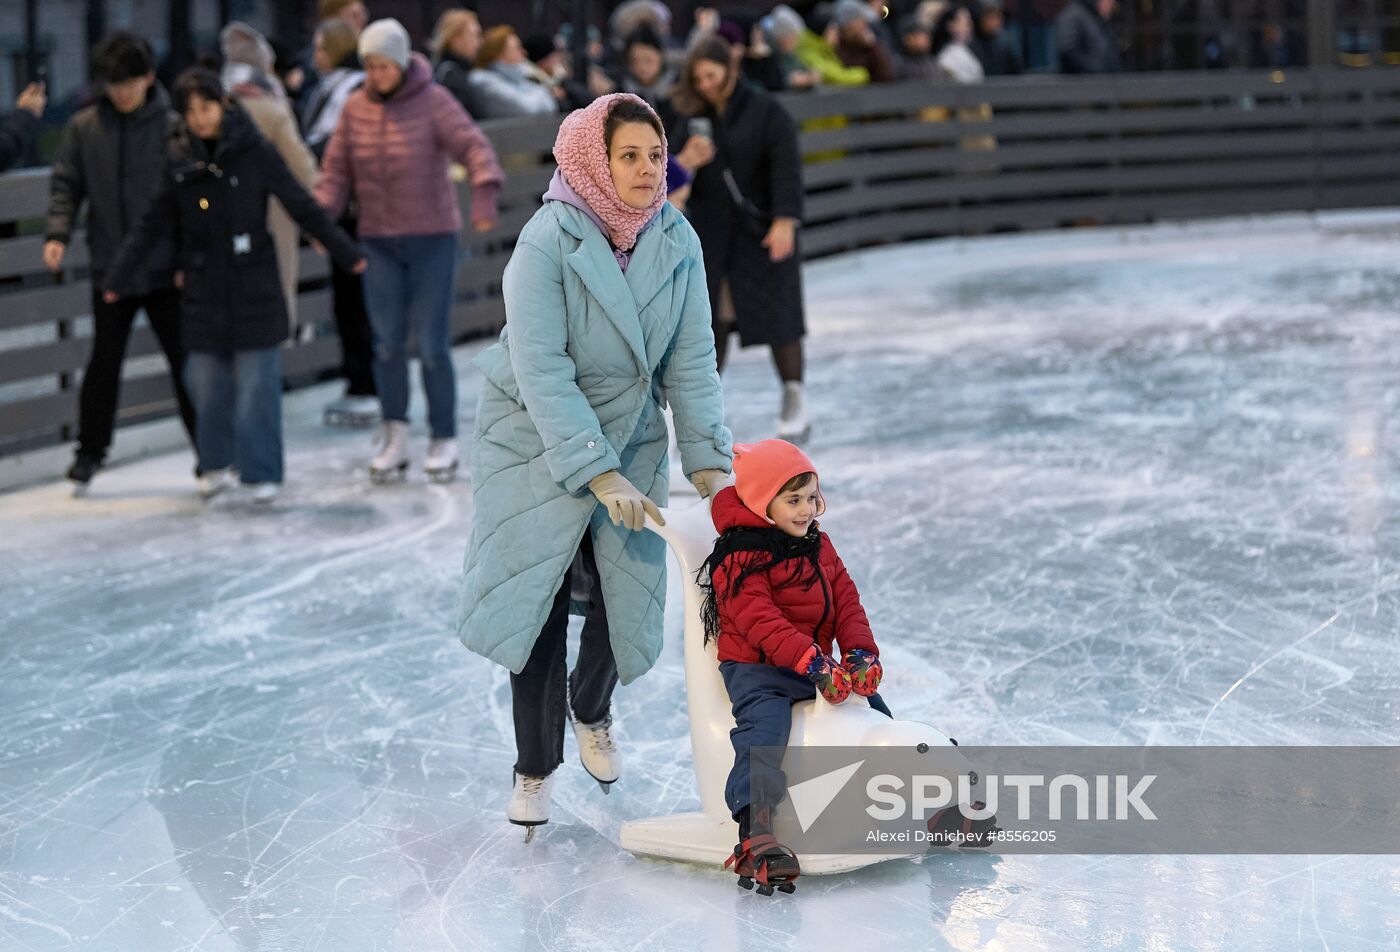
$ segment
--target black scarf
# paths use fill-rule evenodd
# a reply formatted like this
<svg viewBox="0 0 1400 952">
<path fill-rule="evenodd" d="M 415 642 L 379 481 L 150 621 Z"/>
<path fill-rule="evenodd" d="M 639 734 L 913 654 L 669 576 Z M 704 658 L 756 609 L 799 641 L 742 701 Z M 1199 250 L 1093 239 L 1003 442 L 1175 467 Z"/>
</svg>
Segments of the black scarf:
<svg viewBox="0 0 1400 952">
<path fill-rule="evenodd" d="M 752 560 L 731 582 L 726 597 L 735 597 L 750 576 L 771 570 L 790 559 L 800 559 L 803 563 L 782 586 L 801 585 L 804 591 L 820 583 L 823 596 L 823 610 L 814 632 L 819 631 L 828 616 L 831 604 L 830 594 L 819 567 L 821 538 L 818 524 L 814 520 L 804 536 L 795 537 L 775 527 L 736 526 L 724 531 L 717 540 L 713 551 L 698 570 L 696 580 L 704 594 L 702 613 L 706 644 L 719 636 L 720 623 L 713 574 L 729 556 L 741 552 L 761 552 L 769 557 Z"/>
</svg>

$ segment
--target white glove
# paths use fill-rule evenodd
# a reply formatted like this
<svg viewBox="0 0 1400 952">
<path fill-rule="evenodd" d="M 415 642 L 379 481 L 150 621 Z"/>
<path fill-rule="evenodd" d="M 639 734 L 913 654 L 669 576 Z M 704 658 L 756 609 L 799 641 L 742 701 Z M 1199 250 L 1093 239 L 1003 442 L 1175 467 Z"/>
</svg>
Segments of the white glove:
<svg viewBox="0 0 1400 952">
<path fill-rule="evenodd" d="M 646 515 L 650 515 L 658 525 L 666 525 L 657 506 L 618 471 L 614 470 L 598 475 L 589 481 L 589 489 L 606 508 L 614 525 L 623 525 L 634 532 L 644 528 Z"/>
<path fill-rule="evenodd" d="M 690 479 L 702 499 L 713 500 L 714 496 L 727 484 L 729 474 L 719 469 L 700 469 L 691 474 Z"/>
</svg>

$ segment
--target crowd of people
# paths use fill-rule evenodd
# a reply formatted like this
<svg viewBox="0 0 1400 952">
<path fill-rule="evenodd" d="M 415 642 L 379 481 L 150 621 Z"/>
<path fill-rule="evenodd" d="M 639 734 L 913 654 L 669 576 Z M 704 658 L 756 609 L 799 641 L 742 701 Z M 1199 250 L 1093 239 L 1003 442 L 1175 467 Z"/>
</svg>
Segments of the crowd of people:
<svg viewBox="0 0 1400 952">
<path fill-rule="evenodd" d="M 781 3 L 760 17 L 732 19 L 702 8 L 688 36 L 676 37 L 668 5 L 652 0 L 629 0 L 584 38 L 588 64 L 575 76 L 570 30 L 521 37 L 510 25 L 484 23 L 468 8 L 446 10 L 417 52 L 406 29 L 395 20 L 373 21 L 363 0 L 321 0 L 310 49 L 290 59 L 246 22 L 228 23 L 211 51 L 166 90 L 157 80 L 153 52 L 143 37 L 117 30 L 93 50 L 94 99 L 69 120 L 54 160 L 43 264 L 59 273 L 84 206 L 93 295 L 94 341 L 80 391 L 76 455 L 67 475 L 80 493 L 103 466 L 112 438 L 124 355 L 136 314 L 144 310 L 169 365 L 182 421 L 194 443 L 199 492 L 211 498 L 242 481 L 260 502 L 275 499 L 283 478 L 280 405 L 281 345 L 306 335 L 296 309 L 300 234 L 330 253 L 332 299 L 347 389 L 326 411 L 327 423 L 380 427 L 368 471 L 374 481 L 397 480 L 410 467 L 408 350 L 416 341 L 430 437 L 421 465 L 430 479 L 451 480 L 458 469 L 456 382 L 451 356 L 451 310 L 462 223 L 450 168 L 461 166 L 472 188 L 471 225 L 479 233 L 493 229 L 503 171 L 477 121 L 572 112 L 613 93 L 634 94 L 658 114 L 669 145 L 667 183 L 670 202 L 686 213 L 702 243 L 720 369 L 736 332 L 741 346 L 767 346 L 783 389 L 775 435 L 800 440 L 809 433 L 803 387 L 803 311 L 798 249 L 803 194 L 796 124 L 773 93 L 904 80 L 967 83 L 1023 70 L 1017 45 L 1004 34 L 1000 0 L 922 0 L 892 9 L 877 0 L 820 3 L 804 15 Z M 1117 69 L 1117 51 L 1107 24 L 1116 0 L 1071 0 L 1062 16 L 1061 63 L 1067 73 Z M 45 107 L 45 88 L 34 83 L 0 122 L 0 167 L 26 152 Z"/>
</svg>

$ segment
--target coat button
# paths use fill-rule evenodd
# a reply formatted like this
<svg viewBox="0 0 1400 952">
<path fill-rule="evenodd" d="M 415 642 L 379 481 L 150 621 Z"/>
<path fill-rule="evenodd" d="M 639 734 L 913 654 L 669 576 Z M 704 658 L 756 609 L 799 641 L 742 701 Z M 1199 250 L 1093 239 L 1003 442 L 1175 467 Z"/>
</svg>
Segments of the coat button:
<svg viewBox="0 0 1400 952">
<path fill-rule="evenodd" d="M 592 449 L 596 447 L 596 442 L 591 440 L 587 442 L 587 448 Z"/>
<path fill-rule="evenodd" d="M 199 203 L 198 203 L 201 210 L 207 210 L 209 207 L 209 202 L 207 198 L 200 198 Z"/>
</svg>

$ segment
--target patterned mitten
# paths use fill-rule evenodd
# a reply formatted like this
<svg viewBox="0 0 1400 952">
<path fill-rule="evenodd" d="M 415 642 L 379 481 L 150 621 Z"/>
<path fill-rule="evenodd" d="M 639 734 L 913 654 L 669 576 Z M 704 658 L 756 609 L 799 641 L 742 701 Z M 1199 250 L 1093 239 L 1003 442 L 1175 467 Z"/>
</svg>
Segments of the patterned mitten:
<svg viewBox="0 0 1400 952">
<path fill-rule="evenodd" d="M 846 653 L 843 663 L 851 678 L 852 690 L 860 696 L 869 697 L 877 692 L 883 673 L 882 665 L 877 655 L 862 649 L 854 649 Z"/>
<path fill-rule="evenodd" d="M 852 683 L 849 673 L 830 657 L 824 654 L 814 645 L 803 658 L 801 669 L 816 687 L 818 694 L 831 704 L 838 705 L 845 701 L 851 693 Z"/>
</svg>

